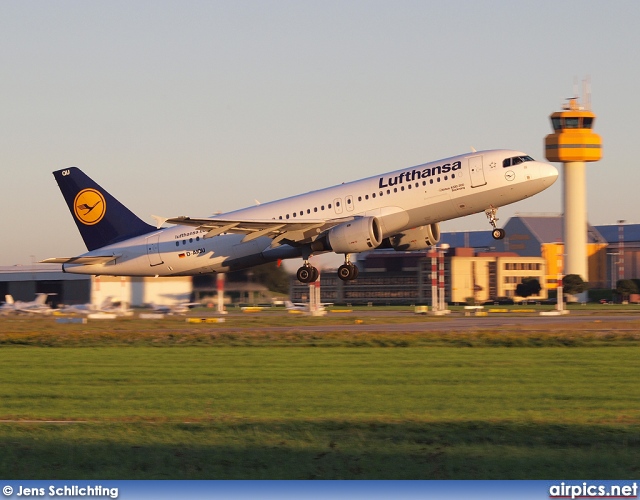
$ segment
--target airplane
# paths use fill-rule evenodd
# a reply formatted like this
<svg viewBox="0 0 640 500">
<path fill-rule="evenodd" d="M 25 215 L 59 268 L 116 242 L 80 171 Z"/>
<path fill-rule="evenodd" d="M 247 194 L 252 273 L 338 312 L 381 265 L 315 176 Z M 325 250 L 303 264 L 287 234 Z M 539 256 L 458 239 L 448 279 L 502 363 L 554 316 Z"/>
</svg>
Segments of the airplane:
<svg viewBox="0 0 640 500">
<path fill-rule="evenodd" d="M 294 302 L 287 300 L 284 303 L 286 311 L 295 311 L 308 312 L 310 309 L 310 304 L 301 302 Z M 333 303 L 321 303 L 317 306 L 321 309 L 324 309 L 329 306 L 333 306 Z"/>
<path fill-rule="evenodd" d="M 64 314 L 89 314 L 101 312 L 109 312 L 107 313 L 115 312 L 121 308 L 113 306 L 113 296 L 108 296 L 103 299 L 101 304 L 86 303 L 82 304 L 70 305 L 59 308 L 57 312 Z"/>
<path fill-rule="evenodd" d="M 499 149 L 473 152 L 342 184 L 271 202 L 205 218 L 178 217 L 166 218 L 155 216 L 156 226 L 144 222 L 76 166 L 52 172 L 89 251 L 78 256 L 46 259 L 43 263 L 60 263 L 64 272 L 81 274 L 127 276 L 184 276 L 231 271 L 279 260 L 302 257 L 304 263 L 295 274 L 301 283 L 317 281 L 319 273 L 309 262 L 311 255 L 332 252 L 344 255 L 344 264 L 338 268 L 338 277 L 346 282 L 358 277 L 358 269 L 351 261 L 351 254 L 379 248 L 392 248 L 398 251 L 423 250 L 438 243 L 440 236 L 439 222 L 485 211 L 495 239 L 504 239 L 505 231 L 496 225 L 498 207 L 522 200 L 546 189 L 556 181 L 559 172 L 553 165 L 537 161 L 522 151 Z"/>
<path fill-rule="evenodd" d="M 156 304 L 152 302 L 147 306 L 155 313 L 167 314 L 172 315 L 172 314 L 183 315 L 190 311 L 191 307 L 201 306 L 202 304 L 198 302 L 192 302 L 184 301 L 172 305 L 168 305 Z"/>
<path fill-rule="evenodd" d="M 11 294 L 5 294 L 5 303 L 1 308 L 3 314 L 11 313 L 38 314 L 51 314 L 53 310 L 46 302 L 48 296 L 53 294 L 45 293 L 37 293 L 34 301 L 16 301 Z"/>
</svg>

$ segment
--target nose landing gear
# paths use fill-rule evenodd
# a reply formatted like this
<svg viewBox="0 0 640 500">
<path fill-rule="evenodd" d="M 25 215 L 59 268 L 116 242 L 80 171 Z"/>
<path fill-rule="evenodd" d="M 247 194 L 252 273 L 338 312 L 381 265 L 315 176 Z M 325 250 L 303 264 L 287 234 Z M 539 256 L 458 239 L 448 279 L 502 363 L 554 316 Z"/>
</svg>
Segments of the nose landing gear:
<svg viewBox="0 0 640 500">
<path fill-rule="evenodd" d="M 496 222 L 499 220 L 496 216 L 498 209 L 490 205 L 490 207 L 485 210 L 485 214 L 489 220 L 490 223 L 493 228 L 492 232 L 492 236 L 495 240 L 499 240 L 503 239 L 506 235 L 505 230 L 501 228 L 497 228 Z"/>
</svg>

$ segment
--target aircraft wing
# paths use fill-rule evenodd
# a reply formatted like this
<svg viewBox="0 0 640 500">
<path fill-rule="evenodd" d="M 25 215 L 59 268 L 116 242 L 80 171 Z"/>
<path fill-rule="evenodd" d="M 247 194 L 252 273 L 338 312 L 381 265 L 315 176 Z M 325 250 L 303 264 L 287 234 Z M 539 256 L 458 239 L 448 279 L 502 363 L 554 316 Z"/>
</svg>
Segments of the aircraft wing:
<svg viewBox="0 0 640 500">
<path fill-rule="evenodd" d="M 92 265 L 105 264 L 114 260 L 115 260 L 122 255 L 111 255 L 107 256 L 83 256 L 64 258 L 50 258 L 38 262 L 41 263 L 71 264 Z"/>
<path fill-rule="evenodd" d="M 353 217 L 349 217 L 326 220 L 318 219 L 308 219 L 298 222 L 269 219 L 265 220 L 244 220 L 209 218 L 193 218 L 182 216 L 167 219 L 155 217 L 160 227 L 164 222 L 172 224 L 191 226 L 207 232 L 203 238 L 210 238 L 225 233 L 238 233 L 246 235 L 242 241 L 246 242 L 264 236 L 270 237 L 273 241 L 272 246 L 277 246 L 283 241 L 291 243 L 299 243 L 309 241 L 322 232 L 344 222 L 353 220 Z"/>
</svg>

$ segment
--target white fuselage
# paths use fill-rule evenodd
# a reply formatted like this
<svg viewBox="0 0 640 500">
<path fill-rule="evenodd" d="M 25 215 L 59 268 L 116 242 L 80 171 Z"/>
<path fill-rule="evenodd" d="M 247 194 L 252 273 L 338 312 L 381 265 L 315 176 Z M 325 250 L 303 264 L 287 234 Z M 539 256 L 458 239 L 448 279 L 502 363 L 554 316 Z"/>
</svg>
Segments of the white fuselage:
<svg viewBox="0 0 640 500">
<path fill-rule="evenodd" d="M 269 219 L 303 223 L 306 219 L 327 220 L 345 217 L 374 216 L 379 220 L 385 239 L 405 230 L 481 212 L 492 206 L 499 207 L 527 198 L 547 188 L 556 180 L 558 173 L 555 167 L 544 162 L 528 161 L 509 167 L 502 166 L 505 158 L 524 156 L 523 152 L 508 150 L 493 150 L 470 153 L 392 172 L 216 216 L 223 219 L 262 220 Z M 266 236 L 243 242 L 243 234 L 223 234 L 210 238 L 204 238 L 206 231 L 186 226 L 175 226 L 133 238 L 90 252 L 86 256 L 111 254 L 120 256 L 110 263 L 97 265 L 64 264 L 63 270 L 70 273 L 142 276 L 174 276 L 227 271 L 276 260 L 302 256 L 300 248 L 288 244 L 272 247 L 272 239 Z"/>
</svg>

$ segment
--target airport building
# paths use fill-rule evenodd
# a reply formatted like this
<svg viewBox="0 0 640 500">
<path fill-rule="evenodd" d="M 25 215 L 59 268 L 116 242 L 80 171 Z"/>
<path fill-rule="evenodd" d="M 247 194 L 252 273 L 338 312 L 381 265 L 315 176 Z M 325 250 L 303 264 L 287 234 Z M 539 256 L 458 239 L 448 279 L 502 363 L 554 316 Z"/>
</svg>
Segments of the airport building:
<svg viewBox="0 0 640 500">
<path fill-rule="evenodd" d="M 526 215 L 512 217 L 504 227 L 507 233 L 504 240 L 493 240 L 489 231 L 450 233 L 443 233 L 441 241 L 454 247 L 461 246 L 471 247 L 481 251 L 486 250 L 515 253 L 521 256 L 542 257 L 546 261 L 547 274 L 546 279 L 549 289 L 556 289 L 558 273 L 566 274 L 564 263 L 566 252 L 563 241 L 563 217 L 559 215 L 550 215 Z M 595 226 L 587 224 L 585 238 L 590 288 L 615 288 L 618 279 L 640 279 L 640 224 L 619 224 Z"/>
<path fill-rule="evenodd" d="M 116 303 L 124 302 L 130 306 L 140 306 L 149 304 L 164 305 L 174 305 L 182 301 L 189 300 L 193 290 L 192 277 L 158 278 L 99 276 L 76 275 L 62 272 L 59 264 L 35 264 L 31 266 L 10 266 L 0 267 L 0 302 L 9 293 L 15 300 L 32 301 L 37 293 L 50 293 L 47 303 L 53 306 L 83 304 L 87 303 L 100 304 L 109 297 Z"/>
<path fill-rule="evenodd" d="M 357 262 L 360 271 L 357 280 L 342 282 L 333 271 L 321 274 L 320 281 L 322 301 L 349 304 L 393 305 L 398 304 L 431 304 L 433 277 L 432 273 L 433 259 L 431 252 L 399 252 L 390 250 L 369 252 L 361 255 Z M 444 253 L 444 275 L 446 300 L 450 303 L 484 302 L 499 297 L 516 298 L 516 287 L 524 278 L 531 277 L 538 279 L 542 288 L 539 295 L 529 297 L 529 300 L 545 300 L 547 296 L 545 260 L 539 257 L 521 257 L 516 254 L 507 252 L 478 252 L 470 248 L 452 248 Z M 294 278 L 291 282 L 291 300 L 296 301 L 307 301 L 309 296 L 309 285 L 301 284 Z"/>
</svg>

